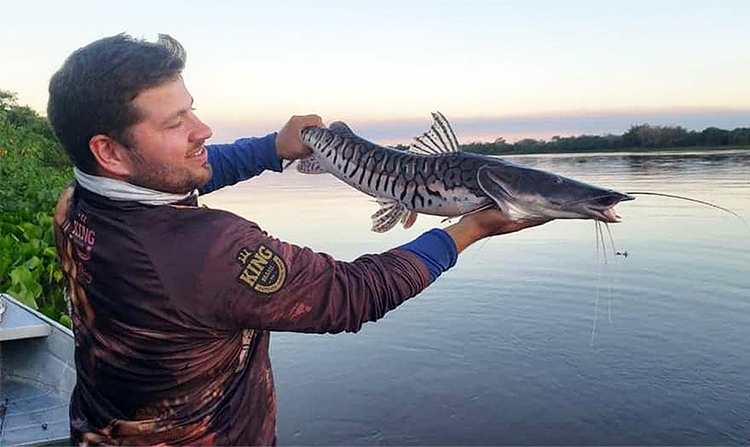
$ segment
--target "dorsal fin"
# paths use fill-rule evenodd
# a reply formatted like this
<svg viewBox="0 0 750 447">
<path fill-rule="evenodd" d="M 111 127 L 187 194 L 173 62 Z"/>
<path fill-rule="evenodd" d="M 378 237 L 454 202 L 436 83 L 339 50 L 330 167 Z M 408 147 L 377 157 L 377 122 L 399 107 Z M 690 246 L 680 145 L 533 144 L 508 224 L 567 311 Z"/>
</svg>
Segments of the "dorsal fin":
<svg viewBox="0 0 750 447">
<path fill-rule="evenodd" d="M 456 136 L 447 119 L 439 112 L 433 112 L 432 115 L 434 122 L 428 131 L 419 136 L 414 138 L 415 142 L 411 144 L 409 150 L 414 153 L 432 155 L 448 153 L 460 152 L 459 145 Z"/>
</svg>

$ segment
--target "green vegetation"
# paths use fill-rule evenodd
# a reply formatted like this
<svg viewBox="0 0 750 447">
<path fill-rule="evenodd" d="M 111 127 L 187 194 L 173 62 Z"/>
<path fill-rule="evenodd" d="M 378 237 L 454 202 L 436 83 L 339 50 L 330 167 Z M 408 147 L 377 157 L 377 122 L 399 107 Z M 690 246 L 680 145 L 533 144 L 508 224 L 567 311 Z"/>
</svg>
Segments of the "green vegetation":
<svg viewBox="0 0 750 447">
<path fill-rule="evenodd" d="M 464 151 L 489 155 L 533 154 L 540 153 L 574 153 L 597 152 L 644 152 L 656 150 L 687 150 L 746 149 L 750 147 L 750 128 L 737 128 L 732 131 L 711 127 L 700 132 L 687 130 L 681 127 L 657 126 L 643 124 L 634 126 L 622 135 L 587 135 L 568 137 L 554 136 L 551 141 L 532 139 L 525 139 L 510 144 L 500 137 L 493 142 L 476 142 L 460 145 Z M 404 150 L 409 148 L 403 145 L 399 145 L 395 148 Z"/>
<path fill-rule="evenodd" d="M 71 326 L 64 294 L 62 273 L 56 259 L 53 226 L 53 210 L 59 193 L 72 179 L 72 170 L 65 154 L 46 120 L 28 107 L 18 105 L 14 94 L 0 89 L 0 291 L 7 293 L 29 306 L 64 324 Z"/>
</svg>

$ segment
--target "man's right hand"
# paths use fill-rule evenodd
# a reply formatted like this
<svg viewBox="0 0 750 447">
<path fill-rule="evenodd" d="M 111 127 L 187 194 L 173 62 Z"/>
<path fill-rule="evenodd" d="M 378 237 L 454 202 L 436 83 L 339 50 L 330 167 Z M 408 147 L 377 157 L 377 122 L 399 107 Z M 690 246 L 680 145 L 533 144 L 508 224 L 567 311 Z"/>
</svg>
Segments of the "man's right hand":
<svg viewBox="0 0 750 447">
<path fill-rule="evenodd" d="M 276 153 L 280 158 L 288 160 L 293 160 L 309 157 L 312 153 L 310 149 L 301 142 L 301 130 L 307 127 L 324 127 L 321 117 L 312 113 L 311 115 L 293 116 L 288 121 L 278 133 L 276 137 L 275 144 Z"/>
</svg>

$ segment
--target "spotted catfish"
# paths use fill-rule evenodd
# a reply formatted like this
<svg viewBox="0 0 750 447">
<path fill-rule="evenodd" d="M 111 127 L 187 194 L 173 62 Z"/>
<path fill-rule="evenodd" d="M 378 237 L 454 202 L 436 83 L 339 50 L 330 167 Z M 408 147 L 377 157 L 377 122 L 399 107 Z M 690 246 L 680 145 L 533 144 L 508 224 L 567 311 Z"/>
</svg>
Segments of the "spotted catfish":
<svg viewBox="0 0 750 447">
<path fill-rule="evenodd" d="M 374 232 L 387 232 L 401 221 L 406 229 L 411 226 L 419 213 L 450 217 L 459 216 L 496 205 L 513 220 L 552 218 L 593 219 L 605 222 L 618 222 L 620 218 L 613 209 L 618 202 L 634 199 L 630 195 L 591 185 L 552 173 L 508 162 L 498 158 L 462 152 L 454 132 L 445 117 L 438 112 L 432 114 L 434 122 L 429 130 L 416 139 L 407 152 L 377 145 L 358 136 L 344 123 L 336 122 L 327 127 L 309 127 L 302 130 L 302 141 L 311 148 L 313 156 L 298 163 L 298 171 L 305 173 L 330 173 L 351 186 L 377 199 L 382 206 L 372 217 Z"/>
</svg>

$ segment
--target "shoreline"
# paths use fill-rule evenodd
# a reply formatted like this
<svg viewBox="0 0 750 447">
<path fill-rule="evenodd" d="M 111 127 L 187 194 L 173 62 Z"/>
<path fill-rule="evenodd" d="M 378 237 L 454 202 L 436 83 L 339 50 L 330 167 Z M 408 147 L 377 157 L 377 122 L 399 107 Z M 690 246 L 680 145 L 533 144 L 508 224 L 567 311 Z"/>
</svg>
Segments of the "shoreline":
<svg viewBox="0 0 750 447">
<path fill-rule="evenodd" d="M 590 150 L 564 151 L 537 151 L 533 150 L 521 151 L 500 151 L 493 153 L 487 153 L 467 151 L 465 152 L 483 155 L 496 156 L 519 156 L 534 155 L 565 156 L 588 155 L 592 156 L 611 155 L 667 155 L 672 154 L 676 155 L 713 154 L 736 153 L 750 151 L 750 146 L 720 146 L 718 147 L 686 147 L 664 148 L 635 148 L 611 150 L 594 149 Z"/>
</svg>

